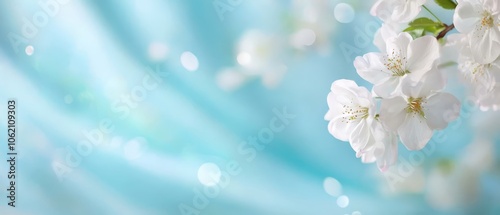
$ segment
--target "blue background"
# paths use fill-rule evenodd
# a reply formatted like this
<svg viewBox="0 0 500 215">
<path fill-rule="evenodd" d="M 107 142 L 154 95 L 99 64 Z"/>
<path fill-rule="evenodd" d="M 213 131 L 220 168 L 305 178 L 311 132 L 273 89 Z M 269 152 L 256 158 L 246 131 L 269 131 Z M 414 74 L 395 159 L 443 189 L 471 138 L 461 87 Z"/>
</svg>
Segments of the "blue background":
<svg viewBox="0 0 500 215">
<path fill-rule="evenodd" d="M 407 187 L 391 189 L 386 175 L 379 172 L 375 164 L 362 164 L 348 144 L 337 140 L 328 133 L 327 124 L 323 117 L 327 110 L 326 97 L 334 80 L 346 78 L 370 88 L 369 84 L 357 75 L 352 63 L 355 57 L 377 49 L 371 43 L 373 33 L 369 27 L 380 25 L 380 21 L 368 14 L 373 1 L 326 1 L 320 24 L 333 29 L 325 33 L 328 43 L 300 49 L 277 45 L 278 53 L 276 59 L 287 68 L 286 74 L 272 88 L 263 84 L 260 76 L 253 76 L 235 90 L 224 90 L 216 79 L 224 68 L 237 68 L 238 41 L 249 29 L 276 36 L 279 41 L 286 43 L 290 35 L 299 29 L 297 10 L 290 1 L 245 0 L 233 5 L 223 0 L 230 8 L 220 20 L 213 1 L 109 0 L 69 0 L 67 4 L 60 4 L 56 14 L 50 17 L 45 25 L 36 27 L 37 31 L 32 38 L 26 38 L 16 45 L 11 42 L 12 35 L 22 36 L 23 26 L 43 10 L 37 1 L 17 1 L 1 0 L 0 8 L 0 107 L 5 112 L 7 99 L 17 99 L 18 129 L 17 198 L 15 210 L 7 206 L 7 162 L 0 163 L 0 214 L 45 214 L 49 215 L 84 214 L 182 214 L 179 208 L 182 204 L 192 206 L 197 190 L 202 191 L 205 187 L 198 178 L 199 167 L 206 163 L 214 163 L 224 171 L 227 163 L 237 161 L 242 171 L 230 177 L 229 185 L 225 186 L 198 212 L 211 215 L 246 214 L 370 214 L 496 214 L 500 212 L 500 171 L 498 159 L 497 135 L 499 114 L 492 112 L 482 113 L 469 105 L 462 108 L 462 115 L 426 147 L 431 153 L 425 155 L 421 164 L 410 166 L 421 175 L 404 177 Z M 427 199 L 430 191 L 428 177 L 436 168 L 460 170 L 460 161 L 467 153 L 467 146 L 479 138 L 494 144 L 492 166 L 478 172 L 478 179 L 468 184 L 452 183 L 453 190 L 464 191 L 454 195 L 471 195 L 471 199 L 446 209 L 438 208 Z M 237 149 L 249 136 L 257 136 L 276 116 L 272 109 L 284 109 L 295 116 L 282 132 L 275 132 L 273 140 L 250 161 Z M 54 168 L 64 166 L 66 157 L 86 139 L 85 132 L 95 131 L 103 119 L 110 120 L 114 131 L 103 135 L 103 144 L 93 147 L 87 155 L 79 156 L 77 165 L 68 168 L 60 179 Z M 114 104 L 133 91 L 149 74 L 147 68 L 167 75 L 157 87 L 146 92 L 142 101 L 126 115 L 113 109 Z M 327 177 L 335 178 L 342 186 L 341 194 L 349 198 L 349 205 L 343 209 L 337 203 L 337 196 L 328 195 L 323 184 Z M 349 23 L 340 23 L 333 15 L 337 3 L 348 3 L 355 9 L 354 19 Z M 452 70 L 447 90 L 466 103 L 467 93 Z M 199 65 L 196 71 L 189 71 L 181 64 L 180 57 L 185 51 L 196 55 Z M 451 23 L 452 12 L 442 10 L 430 2 L 429 6 L 445 23 Z M 148 51 L 152 43 L 161 45 L 168 51 L 157 60 Z M 400 145 L 400 162 L 411 158 L 416 152 L 409 152 Z M 7 143 L 2 140 L 0 151 L 2 160 L 6 159 Z M 354 48 L 352 54 L 343 53 L 341 43 Z M 26 46 L 34 46 L 33 55 L 26 55 Z M 370 40 L 366 43 L 356 43 L 360 36 Z M 467 187 L 477 187 L 477 193 L 468 192 Z M 6 129 L 6 122 L 1 122 L 1 130 Z M 7 139 L 4 131 L 1 139 Z"/>
</svg>

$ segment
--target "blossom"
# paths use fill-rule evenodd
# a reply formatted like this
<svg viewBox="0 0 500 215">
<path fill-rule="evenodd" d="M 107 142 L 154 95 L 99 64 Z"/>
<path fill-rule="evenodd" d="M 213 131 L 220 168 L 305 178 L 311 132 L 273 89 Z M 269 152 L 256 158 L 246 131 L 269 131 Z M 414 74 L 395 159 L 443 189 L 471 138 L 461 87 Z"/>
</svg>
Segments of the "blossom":
<svg viewBox="0 0 500 215">
<path fill-rule="evenodd" d="M 413 19 L 419 14 L 421 10 L 421 6 L 426 3 L 426 0 L 379 0 L 371 7 L 371 15 L 376 16 L 383 20 L 385 22 L 398 22 L 400 23 L 409 22 Z"/>
<path fill-rule="evenodd" d="M 336 138 L 342 141 L 349 141 L 358 158 L 361 158 L 362 162 L 369 163 L 377 161 L 378 165 L 381 170 L 385 170 L 390 165 L 396 162 L 397 156 L 397 139 L 394 133 L 385 130 L 375 116 L 375 104 L 371 94 L 366 88 L 358 86 L 354 81 L 342 79 L 332 83 L 331 90 L 327 98 L 329 109 L 324 119 L 330 121 L 328 127 L 331 134 Z"/>
<path fill-rule="evenodd" d="M 479 106 L 481 110 L 488 110 L 490 109 L 497 110 L 500 105 L 500 84 L 496 84 L 500 81 L 500 57 L 489 63 L 481 63 L 476 61 L 472 53 L 472 49 L 469 45 L 465 45 L 462 49 L 458 61 L 459 63 L 458 68 L 464 78 L 466 83 L 473 94 L 473 101 Z"/>
<path fill-rule="evenodd" d="M 497 0 L 463 0 L 459 1 L 454 14 L 453 21 L 456 28 L 460 33 L 470 34 L 469 42 L 474 59 L 480 63 L 489 63 L 496 59 L 500 54 L 500 7 Z"/>
<path fill-rule="evenodd" d="M 496 81 L 500 81 L 500 58 L 490 63 L 480 63 L 475 60 L 472 53 L 472 50 L 469 46 L 463 49 L 459 58 L 459 69 L 465 78 L 469 85 L 471 85 L 474 90 L 481 90 L 482 94 L 487 93 L 491 93 L 496 85 Z"/>
<path fill-rule="evenodd" d="M 389 131 L 397 132 L 403 145 L 410 150 L 419 150 L 425 147 L 425 146 L 432 136 L 434 130 L 440 130 L 446 128 L 449 122 L 457 118 L 460 108 L 460 102 L 451 94 L 443 92 L 437 92 L 444 87 L 444 79 L 438 69 L 434 69 L 426 75 L 421 82 L 417 83 L 415 86 L 405 83 L 402 88 L 402 96 L 382 100 L 380 114 L 380 119 Z"/>
<path fill-rule="evenodd" d="M 364 147 L 370 140 L 353 134 L 371 133 L 370 126 L 375 116 L 375 104 L 370 93 L 366 88 L 360 87 L 353 81 L 349 80 L 341 79 L 332 83 L 331 87 L 331 91 L 328 95 L 327 99 L 329 110 L 325 116 L 325 120 L 329 120 L 329 132 L 336 138 L 343 141 L 350 141 L 352 146 L 355 151 L 358 151 Z"/>
<path fill-rule="evenodd" d="M 401 33 L 395 37 L 388 38 L 386 42 L 386 53 L 370 53 L 366 54 L 362 57 L 357 57 L 354 62 L 354 66 L 361 77 L 374 85 L 373 90 L 379 97 L 388 98 L 396 96 L 400 94 L 400 88 L 401 82 L 405 79 L 409 79 L 413 82 L 417 82 L 429 71 L 436 60 L 439 56 L 439 45 L 436 39 L 430 36 L 426 36 L 413 40 L 409 33 Z"/>
<path fill-rule="evenodd" d="M 479 85 L 473 86 L 473 87 L 469 89 L 472 91 L 473 95 L 469 97 L 479 108 L 482 111 L 486 111 L 491 110 L 496 111 L 500 110 L 500 82 L 495 82 L 494 84 L 495 86 L 490 90 L 487 89 L 487 86 Z"/>
</svg>

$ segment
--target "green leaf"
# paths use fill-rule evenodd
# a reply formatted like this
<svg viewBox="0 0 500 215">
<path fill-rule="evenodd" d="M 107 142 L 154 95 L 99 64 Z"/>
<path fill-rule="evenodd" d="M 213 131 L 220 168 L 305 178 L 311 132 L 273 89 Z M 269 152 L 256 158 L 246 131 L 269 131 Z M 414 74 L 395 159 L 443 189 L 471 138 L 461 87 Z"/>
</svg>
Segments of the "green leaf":
<svg viewBox="0 0 500 215">
<path fill-rule="evenodd" d="M 417 28 L 421 28 L 432 27 L 440 25 L 442 25 L 442 23 L 438 22 L 436 22 L 430 19 L 425 17 L 421 17 L 416 19 L 410 23 L 409 22 L 409 26 Z"/>
<path fill-rule="evenodd" d="M 425 31 L 422 29 L 414 29 L 416 30 L 408 31 L 407 32 L 413 37 L 411 38 L 416 39 L 425 35 Z"/>
<path fill-rule="evenodd" d="M 436 3 L 443 8 L 446 9 L 452 10 L 456 8 L 457 4 L 452 0 L 435 0 Z"/>
<path fill-rule="evenodd" d="M 428 18 L 422 17 L 423 18 L 418 18 L 408 24 L 410 26 L 402 31 L 410 33 L 414 38 L 416 38 L 420 37 L 428 33 L 430 33 L 436 35 L 440 32 L 446 27 L 443 23 L 434 21 Z"/>
<path fill-rule="evenodd" d="M 444 26 L 440 26 L 435 28 L 430 29 L 426 29 L 426 31 L 431 33 L 437 36 L 439 33 L 443 31 L 446 27 Z"/>
</svg>

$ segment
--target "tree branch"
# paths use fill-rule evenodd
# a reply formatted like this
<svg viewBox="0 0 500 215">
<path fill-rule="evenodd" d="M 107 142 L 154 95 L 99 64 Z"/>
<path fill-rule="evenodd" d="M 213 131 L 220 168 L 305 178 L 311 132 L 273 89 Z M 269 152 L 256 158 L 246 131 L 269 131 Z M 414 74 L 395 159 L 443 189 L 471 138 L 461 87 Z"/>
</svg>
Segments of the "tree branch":
<svg viewBox="0 0 500 215">
<path fill-rule="evenodd" d="M 437 41 L 438 40 L 442 38 L 444 38 L 447 33 L 455 28 L 454 24 L 449 25 L 443 24 L 445 25 L 445 29 L 439 33 L 436 37 Z"/>
</svg>

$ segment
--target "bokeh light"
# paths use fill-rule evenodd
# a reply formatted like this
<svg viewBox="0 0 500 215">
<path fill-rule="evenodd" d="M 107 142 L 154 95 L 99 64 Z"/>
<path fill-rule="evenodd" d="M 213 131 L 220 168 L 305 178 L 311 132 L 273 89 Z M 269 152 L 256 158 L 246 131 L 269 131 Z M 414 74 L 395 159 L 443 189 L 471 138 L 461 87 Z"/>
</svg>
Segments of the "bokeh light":
<svg viewBox="0 0 500 215">
<path fill-rule="evenodd" d="M 323 184 L 324 190 L 330 195 L 334 197 L 336 197 L 342 194 L 342 187 L 340 183 L 336 179 L 331 177 L 327 177 L 324 181 Z"/>
<path fill-rule="evenodd" d="M 343 23 L 348 23 L 352 22 L 355 16 L 355 12 L 354 10 L 349 4 L 345 3 L 340 3 L 336 5 L 334 11 L 335 19 L 340 22 Z"/>
<path fill-rule="evenodd" d="M 221 171 L 218 165 L 217 165 L 213 163 L 204 163 L 199 167 L 198 172 L 198 178 L 199 182 L 205 186 L 214 186 L 218 184 L 221 176 Z"/>
<path fill-rule="evenodd" d="M 340 208 L 344 208 L 348 207 L 349 203 L 349 198 L 347 196 L 343 195 L 341 197 L 340 195 L 337 199 L 337 204 Z"/>
<path fill-rule="evenodd" d="M 198 59 L 193 53 L 189 52 L 183 52 L 180 57 L 180 59 L 181 63 L 186 70 L 191 71 L 195 71 L 198 69 L 199 65 Z"/>
</svg>

